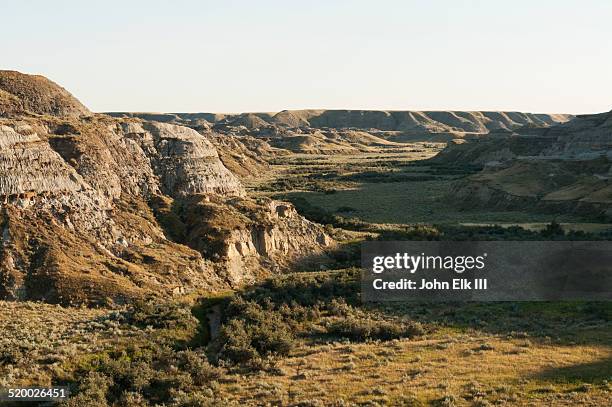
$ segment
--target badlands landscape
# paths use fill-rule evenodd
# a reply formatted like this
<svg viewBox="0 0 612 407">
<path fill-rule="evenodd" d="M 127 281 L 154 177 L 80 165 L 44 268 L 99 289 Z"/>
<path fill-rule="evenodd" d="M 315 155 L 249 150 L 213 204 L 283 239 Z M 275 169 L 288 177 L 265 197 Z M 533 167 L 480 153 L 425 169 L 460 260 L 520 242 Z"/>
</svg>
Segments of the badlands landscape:
<svg viewBox="0 0 612 407">
<path fill-rule="evenodd" d="M 309 110 L 235 114 L 183 113 L 92 112 L 67 91 L 45 77 L 0 70 L 0 179 L 2 242 L 0 256 L 0 387 L 65 385 L 73 394 L 64 406 L 371 406 L 608 405 L 612 399 L 612 308 L 609 303 L 581 302 L 509 303 L 363 304 L 359 297 L 360 242 L 370 240 L 612 240 L 612 112 L 582 116 L 512 112 Z"/>
</svg>

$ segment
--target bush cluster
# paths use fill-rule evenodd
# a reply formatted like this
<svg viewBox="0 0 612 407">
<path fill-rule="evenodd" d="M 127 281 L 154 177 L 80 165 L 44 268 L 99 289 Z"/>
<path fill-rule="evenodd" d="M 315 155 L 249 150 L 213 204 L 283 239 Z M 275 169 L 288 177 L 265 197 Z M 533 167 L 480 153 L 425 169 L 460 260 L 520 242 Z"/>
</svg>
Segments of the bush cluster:
<svg viewBox="0 0 612 407">
<path fill-rule="evenodd" d="M 125 321 L 130 324 L 145 328 L 149 326 L 153 328 L 172 329 L 184 329 L 193 328 L 198 322 L 193 318 L 189 308 L 177 303 L 157 302 L 154 300 L 137 300 L 122 316 Z"/>
<path fill-rule="evenodd" d="M 425 332 L 421 324 L 417 322 L 389 321 L 367 317 L 359 318 L 352 316 L 347 318 L 337 319 L 332 321 L 326 326 L 328 334 L 355 341 L 378 340 L 389 340 L 403 338 L 411 338 L 417 336 L 423 335 Z"/>
<path fill-rule="evenodd" d="M 351 269 L 328 274 L 318 273 L 303 275 L 294 275 L 272 278 L 257 288 L 235 295 L 226 305 L 224 309 L 223 325 L 220 333 L 209 349 L 221 360 L 235 364 L 262 366 L 262 361 L 271 356 L 283 356 L 289 354 L 299 341 L 315 340 L 324 342 L 345 339 L 356 341 L 379 340 L 387 340 L 413 337 L 425 333 L 420 324 L 397 317 L 386 316 L 378 312 L 362 308 L 358 298 L 358 269 Z"/>
<path fill-rule="evenodd" d="M 76 395 L 63 404 L 67 407 L 124 405 L 129 406 L 144 406 L 155 405 L 186 406 L 191 405 L 180 395 L 189 394 L 203 396 L 211 402 L 207 405 L 214 405 L 214 394 L 211 388 L 222 375 L 220 368 L 210 365 L 204 353 L 191 350 L 176 351 L 168 347 L 150 344 L 145 348 L 133 346 L 120 352 L 98 355 L 76 373 L 82 378 L 78 381 L 75 391 Z"/>
<path fill-rule="evenodd" d="M 286 196 L 282 198 L 291 202 L 300 214 L 310 220 L 321 224 L 330 225 L 340 228 L 351 230 L 363 230 L 369 226 L 368 223 L 356 217 L 347 217 L 330 212 L 318 206 L 312 204 L 305 198 L 293 196 Z M 354 208 L 346 207 L 342 207 L 337 211 L 344 213 L 351 213 Z"/>
<path fill-rule="evenodd" d="M 229 305 L 227 311 L 229 318 L 221 329 L 219 339 L 220 345 L 219 358 L 237 363 L 250 362 L 273 355 L 287 355 L 293 347 L 295 338 L 289 325 L 279 311 L 267 310 L 260 305 L 252 301 L 247 301 L 241 298 L 235 298 Z"/>
</svg>

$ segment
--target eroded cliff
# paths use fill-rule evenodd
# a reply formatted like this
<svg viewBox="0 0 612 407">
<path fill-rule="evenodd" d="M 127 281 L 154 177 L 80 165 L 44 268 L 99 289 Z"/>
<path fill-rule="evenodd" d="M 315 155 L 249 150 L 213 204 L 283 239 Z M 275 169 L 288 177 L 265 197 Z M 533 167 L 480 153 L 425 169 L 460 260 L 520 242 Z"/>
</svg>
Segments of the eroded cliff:
<svg viewBox="0 0 612 407">
<path fill-rule="evenodd" d="M 280 216 L 291 208 L 280 203 L 257 204 L 247 197 L 240 180 L 224 166 L 210 137 L 184 126 L 133 119 L 118 119 L 90 113 L 71 96 L 62 104 L 67 92 L 44 78 L 18 74 L 20 92 L 15 91 L 15 73 L 0 72 L 0 90 L 10 94 L 14 109 L 5 109 L 0 120 L 0 199 L 2 238 L 0 257 L 0 299 L 33 299 L 61 303 L 122 303 L 135 297 L 178 294 L 193 290 L 224 288 L 247 281 L 322 250 L 329 241 L 320 226 L 307 222 L 294 212 L 289 216 Z M 214 214 L 201 210 L 214 202 L 218 212 L 240 215 L 239 225 L 232 216 L 216 223 Z M 251 207 L 246 213 L 235 209 L 238 204 Z M 50 88 L 58 94 L 52 97 L 30 95 L 47 95 Z M 233 250 L 238 246 L 257 250 Z M 183 227 L 183 236 L 173 232 Z"/>
</svg>

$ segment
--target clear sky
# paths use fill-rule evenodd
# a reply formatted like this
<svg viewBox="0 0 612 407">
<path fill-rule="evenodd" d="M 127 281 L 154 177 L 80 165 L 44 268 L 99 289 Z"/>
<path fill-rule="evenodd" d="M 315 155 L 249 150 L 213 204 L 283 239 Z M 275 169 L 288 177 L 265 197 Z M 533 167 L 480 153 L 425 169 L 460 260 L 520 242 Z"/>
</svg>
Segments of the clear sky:
<svg viewBox="0 0 612 407">
<path fill-rule="evenodd" d="M 64 86 L 94 111 L 219 112 L 266 111 L 308 108 L 329 108 L 415 110 L 513 110 L 535 112 L 586 113 L 612 110 L 612 0 L 509 0 L 469 1 L 465 0 L 377 1 L 265 1 L 60 1 L 3 1 L 0 8 L 0 68 L 42 74 Z"/>
</svg>

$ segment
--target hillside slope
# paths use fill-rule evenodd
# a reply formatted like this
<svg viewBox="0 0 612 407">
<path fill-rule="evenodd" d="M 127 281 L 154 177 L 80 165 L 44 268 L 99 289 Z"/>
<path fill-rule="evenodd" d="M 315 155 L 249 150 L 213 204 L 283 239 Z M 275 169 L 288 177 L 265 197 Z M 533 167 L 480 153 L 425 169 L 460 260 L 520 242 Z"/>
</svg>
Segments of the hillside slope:
<svg viewBox="0 0 612 407">
<path fill-rule="evenodd" d="M 0 117 L 5 117 L 17 114 L 23 114 L 27 112 L 44 115 L 45 114 L 62 117 L 75 117 L 92 114 L 89 110 L 67 91 L 55 83 L 40 75 L 27 75 L 14 71 L 0 70 Z"/>
<path fill-rule="evenodd" d="M 457 183 L 450 197 L 466 206 L 495 207 L 510 209 L 537 207 L 547 210 L 582 213 L 604 219 L 612 219 L 612 188 L 610 182 L 612 175 L 612 112 L 580 116 L 569 122 L 548 128 L 521 127 L 514 132 L 496 132 L 486 138 L 451 144 L 432 161 L 449 165 L 479 165 L 483 167 L 483 171 Z"/>
<path fill-rule="evenodd" d="M 149 119 L 188 126 L 198 130 L 211 129 L 222 134 L 240 137 L 247 136 L 262 139 L 272 147 L 297 153 L 316 154 L 352 154 L 360 152 L 374 152 L 379 147 L 394 149 L 414 148 L 414 143 L 425 142 L 445 143 L 458 138 L 479 137 L 492 131 L 509 131 L 525 126 L 542 128 L 569 121 L 573 116 L 560 114 L 553 115 L 512 112 L 412 111 L 338 110 L 286 110 L 276 113 L 214 114 L 210 113 L 170 113 L 166 114 L 146 113 L 109 113 L 113 117 Z"/>
<path fill-rule="evenodd" d="M 179 294 L 193 290 L 225 288 L 252 280 L 274 268 L 281 268 L 302 257 L 318 253 L 330 242 L 321 227 L 300 217 L 289 204 L 264 199 L 256 201 L 247 197 L 241 182 L 221 161 L 212 136 L 205 136 L 190 128 L 172 124 L 88 114 L 74 98 L 46 79 L 19 74 L 19 93 L 11 86 L 11 103 L 17 107 L 0 118 L 0 226 L 2 233 L 0 252 L 0 299 L 30 299 L 58 303 L 122 303 L 138 297 Z M 0 72 L 0 84 L 15 81 L 15 72 Z"/>
</svg>

